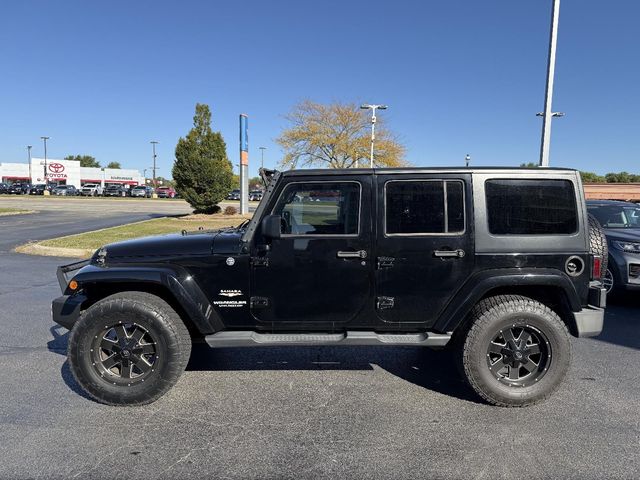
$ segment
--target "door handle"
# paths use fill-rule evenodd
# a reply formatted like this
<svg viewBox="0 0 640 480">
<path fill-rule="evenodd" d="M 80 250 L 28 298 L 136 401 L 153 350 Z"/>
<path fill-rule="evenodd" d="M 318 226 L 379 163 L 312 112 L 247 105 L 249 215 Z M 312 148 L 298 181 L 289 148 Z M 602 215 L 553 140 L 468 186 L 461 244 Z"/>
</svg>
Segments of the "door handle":
<svg viewBox="0 0 640 480">
<path fill-rule="evenodd" d="M 444 258 L 463 258 L 465 255 L 465 251 L 461 249 L 456 249 L 458 250 L 436 250 L 432 253 L 435 257 Z"/>
<path fill-rule="evenodd" d="M 360 251 L 338 251 L 337 253 L 337 257 L 340 258 L 352 258 L 363 259 L 367 257 L 367 252 L 363 250 L 358 250 Z"/>
</svg>

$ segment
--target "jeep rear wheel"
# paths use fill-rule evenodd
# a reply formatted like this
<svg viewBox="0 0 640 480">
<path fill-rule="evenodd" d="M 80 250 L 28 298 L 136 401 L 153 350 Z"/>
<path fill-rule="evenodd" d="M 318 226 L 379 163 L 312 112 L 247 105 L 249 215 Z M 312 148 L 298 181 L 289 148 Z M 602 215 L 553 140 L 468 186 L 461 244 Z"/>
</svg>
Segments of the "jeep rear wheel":
<svg viewBox="0 0 640 480">
<path fill-rule="evenodd" d="M 189 359 L 191 348 L 191 340 L 187 329 L 175 311 L 163 300 L 153 295 L 140 292 L 122 292 L 108 297 L 96 303 L 84 312 L 72 330 L 69 341 L 68 358 L 72 373 L 79 384 L 88 394 L 99 402 L 111 405 L 140 405 L 154 402 L 174 385 L 185 368 Z"/>
<path fill-rule="evenodd" d="M 467 382 L 478 395 L 491 404 L 509 407 L 526 406 L 545 400 L 557 389 L 569 368 L 571 355 L 569 334 L 566 327 L 557 314 L 541 303 L 523 296 L 505 295 L 484 299 L 472 310 L 470 324 L 463 343 L 461 355 L 462 370 Z"/>
</svg>

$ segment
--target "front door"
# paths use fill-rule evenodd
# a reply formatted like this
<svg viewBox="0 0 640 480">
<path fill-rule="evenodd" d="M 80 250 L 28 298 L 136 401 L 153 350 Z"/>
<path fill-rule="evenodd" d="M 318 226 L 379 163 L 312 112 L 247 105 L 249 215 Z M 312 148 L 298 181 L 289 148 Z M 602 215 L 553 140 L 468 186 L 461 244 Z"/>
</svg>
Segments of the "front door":
<svg viewBox="0 0 640 480">
<path fill-rule="evenodd" d="M 376 265 L 376 306 L 379 318 L 384 322 L 393 323 L 404 322 L 427 328 L 433 324 L 449 301 L 473 271 L 474 261 L 473 224 L 470 213 L 472 204 L 470 174 L 421 174 L 408 177 L 401 175 L 381 175 L 377 177 L 378 207 Z"/>
<path fill-rule="evenodd" d="M 355 176 L 343 176 L 330 181 L 316 181 L 308 177 L 293 177 L 274 193 L 277 199 L 268 213 L 281 216 L 281 238 L 271 240 L 266 254 L 252 264 L 252 315 L 267 328 L 280 328 L 337 329 L 353 320 L 372 300 L 371 235 L 371 176 Z M 256 232 L 257 243 L 262 242 L 260 232 Z"/>
</svg>

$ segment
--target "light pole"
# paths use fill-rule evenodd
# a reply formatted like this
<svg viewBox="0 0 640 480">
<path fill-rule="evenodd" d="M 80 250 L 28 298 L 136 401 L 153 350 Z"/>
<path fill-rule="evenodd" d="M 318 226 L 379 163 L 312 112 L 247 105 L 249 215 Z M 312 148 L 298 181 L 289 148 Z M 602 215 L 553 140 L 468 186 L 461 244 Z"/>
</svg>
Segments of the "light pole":
<svg viewBox="0 0 640 480">
<path fill-rule="evenodd" d="M 359 108 L 367 110 L 369 109 L 372 111 L 371 124 L 371 138 L 370 161 L 370 168 L 373 168 L 374 164 L 374 153 L 375 131 L 375 126 L 377 118 L 376 117 L 376 110 L 387 110 L 387 105 L 364 104 Z"/>
<path fill-rule="evenodd" d="M 265 168 L 264 167 L 264 152 L 266 149 L 267 148 L 262 146 L 258 148 L 261 150 L 261 169 Z"/>
<path fill-rule="evenodd" d="M 560 4 L 560 0 L 553 0 L 549 47 L 549 52 L 547 70 L 547 76 L 545 97 L 544 112 L 537 114 L 543 117 L 543 122 L 539 165 L 542 167 L 549 167 L 550 140 L 551 136 L 551 121 L 553 117 L 560 117 L 565 114 L 558 112 L 552 112 L 552 104 L 554 77 L 556 56 L 556 50 L 558 26 Z"/>
<path fill-rule="evenodd" d="M 40 138 L 43 140 L 44 144 L 44 173 L 45 191 L 48 186 L 47 169 L 47 140 L 51 138 L 48 136 L 41 136 Z"/>
<path fill-rule="evenodd" d="M 28 155 L 29 174 L 29 178 L 30 184 L 32 181 L 32 176 L 31 153 L 32 145 L 28 145 L 27 147 Z"/>
<path fill-rule="evenodd" d="M 471 160 L 471 156 L 468 154 L 466 154 L 465 159 L 465 163 L 467 168 L 468 168 Z"/>
<path fill-rule="evenodd" d="M 152 167 L 153 173 L 153 185 L 157 190 L 156 171 L 156 158 L 157 158 L 155 145 L 159 143 L 158 141 L 151 141 L 153 152 L 153 169 Z"/>
</svg>

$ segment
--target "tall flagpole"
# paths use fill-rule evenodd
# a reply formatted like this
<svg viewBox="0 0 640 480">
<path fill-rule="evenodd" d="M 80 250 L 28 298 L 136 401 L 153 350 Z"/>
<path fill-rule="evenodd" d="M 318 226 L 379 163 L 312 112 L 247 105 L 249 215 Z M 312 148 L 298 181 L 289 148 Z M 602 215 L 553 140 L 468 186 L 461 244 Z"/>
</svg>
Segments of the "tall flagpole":
<svg viewBox="0 0 640 480">
<path fill-rule="evenodd" d="M 553 116 L 562 116 L 562 114 L 552 112 L 552 103 L 554 80 L 556 56 L 556 50 L 558 27 L 560 0 L 553 0 L 553 6 L 549 47 L 549 53 L 547 71 L 547 79 L 545 97 L 544 112 L 542 112 L 543 122 L 539 165 L 542 167 L 549 167 L 550 142 L 551 136 L 551 124 Z"/>
</svg>

